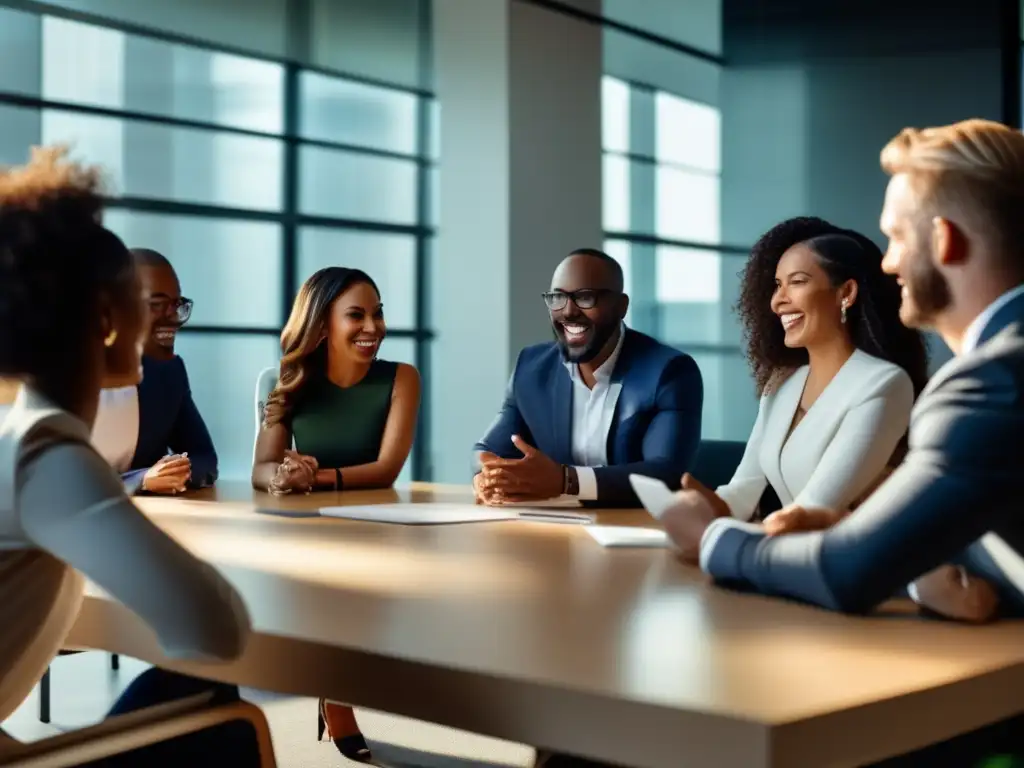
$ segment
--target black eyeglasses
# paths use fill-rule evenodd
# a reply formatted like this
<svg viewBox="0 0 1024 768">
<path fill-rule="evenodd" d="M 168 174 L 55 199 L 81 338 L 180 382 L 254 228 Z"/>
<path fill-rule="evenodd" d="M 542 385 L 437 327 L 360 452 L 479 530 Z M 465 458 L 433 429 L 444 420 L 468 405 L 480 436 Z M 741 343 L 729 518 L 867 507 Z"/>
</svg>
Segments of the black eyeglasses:
<svg viewBox="0 0 1024 768">
<path fill-rule="evenodd" d="M 596 306 L 601 296 L 616 292 L 608 289 L 583 289 L 571 292 L 557 291 L 547 292 L 542 295 L 549 309 L 555 311 L 565 309 L 570 298 L 579 309 L 591 309 Z"/>
<path fill-rule="evenodd" d="M 148 302 L 151 313 L 156 317 L 160 317 L 167 316 L 169 311 L 173 310 L 176 320 L 181 324 L 187 323 L 190 318 L 194 304 L 192 299 L 181 297 L 174 299 L 167 297 L 151 297 Z"/>
</svg>

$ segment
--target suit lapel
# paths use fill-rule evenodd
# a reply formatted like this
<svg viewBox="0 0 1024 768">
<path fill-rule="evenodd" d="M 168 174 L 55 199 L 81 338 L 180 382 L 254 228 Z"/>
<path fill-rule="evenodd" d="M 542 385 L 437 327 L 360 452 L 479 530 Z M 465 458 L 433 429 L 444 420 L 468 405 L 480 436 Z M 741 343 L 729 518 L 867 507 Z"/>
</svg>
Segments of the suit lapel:
<svg viewBox="0 0 1024 768">
<path fill-rule="evenodd" d="M 625 328 L 622 347 L 611 376 L 609 397 L 613 399 L 613 415 L 609 427 L 606 445 L 606 454 L 609 464 L 626 463 L 627 446 L 623 444 L 625 436 L 619 427 L 633 416 L 641 407 L 640 397 L 643 387 L 637 386 L 626 386 L 631 373 L 636 373 L 639 367 L 634 360 L 636 349 L 634 332 Z"/>
<path fill-rule="evenodd" d="M 783 504 L 790 503 L 794 497 L 785 480 L 782 469 L 784 453 L 787 449 L 789 440 L 792 436 L 790 429 L 806 383 L 808 370 L 805 366 L 793 374 L 781 385 L 775 397 L 775 402 L 765 426 L 765 432 L 762 445 L 762 460 L 766 478 L 775 490 Z"/>
<path fill-rule="evenodd" d="M 567 369 L 559 358 L 553 377 L 552 388 L 552 417 L 548 427 L 552 432 L 552 438 L 555 449 L 552 458 L 559 463 L 572 464 L 573 407 L 573 382 Z"/>
</svg>

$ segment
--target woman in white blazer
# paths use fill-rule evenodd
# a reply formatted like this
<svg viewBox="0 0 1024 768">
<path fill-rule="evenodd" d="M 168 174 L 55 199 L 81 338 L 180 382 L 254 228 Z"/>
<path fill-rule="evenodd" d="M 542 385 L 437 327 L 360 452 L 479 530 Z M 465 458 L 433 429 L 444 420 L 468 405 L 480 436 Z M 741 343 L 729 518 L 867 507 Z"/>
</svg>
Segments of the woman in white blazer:
<svg viewBox="0 0 1024 768">
<path fill-rule="evenodd" d="M 809 508 L 851 509 L 901 460 L 913 402 L 927 381 L 927 353 L 921 334 L 904 326 L 899 317 L 900 287 L 881 271 L 882 252 L 870 239 L 817 218 L 797 218 L 782 222 L 764 235 L 754 247 L 744 273 L 738 310 L 744 324 L 748 355 L 761 398 L 759 411 L 742 460 L 729 484 L 717 488 L 711 501 L 733 516 L 747 521 L 758 517 L 758 503 L 769 483 L 783 506 L 794 504 Z"/>
</svg>

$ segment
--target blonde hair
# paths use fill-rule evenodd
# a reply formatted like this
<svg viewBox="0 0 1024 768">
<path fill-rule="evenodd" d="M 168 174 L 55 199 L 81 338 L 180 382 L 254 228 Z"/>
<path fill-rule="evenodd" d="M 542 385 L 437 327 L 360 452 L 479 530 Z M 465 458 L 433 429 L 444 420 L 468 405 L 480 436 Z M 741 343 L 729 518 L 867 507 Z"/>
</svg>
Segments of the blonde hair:
<svg viewBox="0 0 1024 768">
<path fill-rule="evenodd" d="M 1011 252 L 1024 247 L 1024 134 L 999 123 L 980 119 L 970 119 L 950 125 L 923 129 L 905 128 L 883 148 L 880 158 L 883 170 L 890 175 L 907 174 L 920 194 L 922 215 L 948 218 L 974 237 L 1003 252 Z"/>
</svg>

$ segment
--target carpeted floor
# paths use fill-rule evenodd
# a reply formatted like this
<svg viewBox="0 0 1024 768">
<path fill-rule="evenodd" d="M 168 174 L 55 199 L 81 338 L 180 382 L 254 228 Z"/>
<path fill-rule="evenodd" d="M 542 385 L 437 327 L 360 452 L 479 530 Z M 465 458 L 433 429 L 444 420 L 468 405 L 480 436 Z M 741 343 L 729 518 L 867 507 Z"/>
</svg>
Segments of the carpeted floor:
<svg viewBox="0 0 1024 768">
<path fill-rule="evenodd" d="M 357 718 L 377 761 L 394 766 L 421 766 L 425 768 L 487 768 L 494 766 L 517 768 L 528 768 L 533 764 L 535 752 L 532 748 L 432 724 L 368 710 L 357 710 Z M 316 742 L 317 703 L 315 699 L 284 697 L 267 697 L 258 693 L 245 691 L 242 695 L 262 707 L 268 719 L 280 768 L 351 768 L 354 764 L 342 757 L 331 742 Z"/>
</svg>

